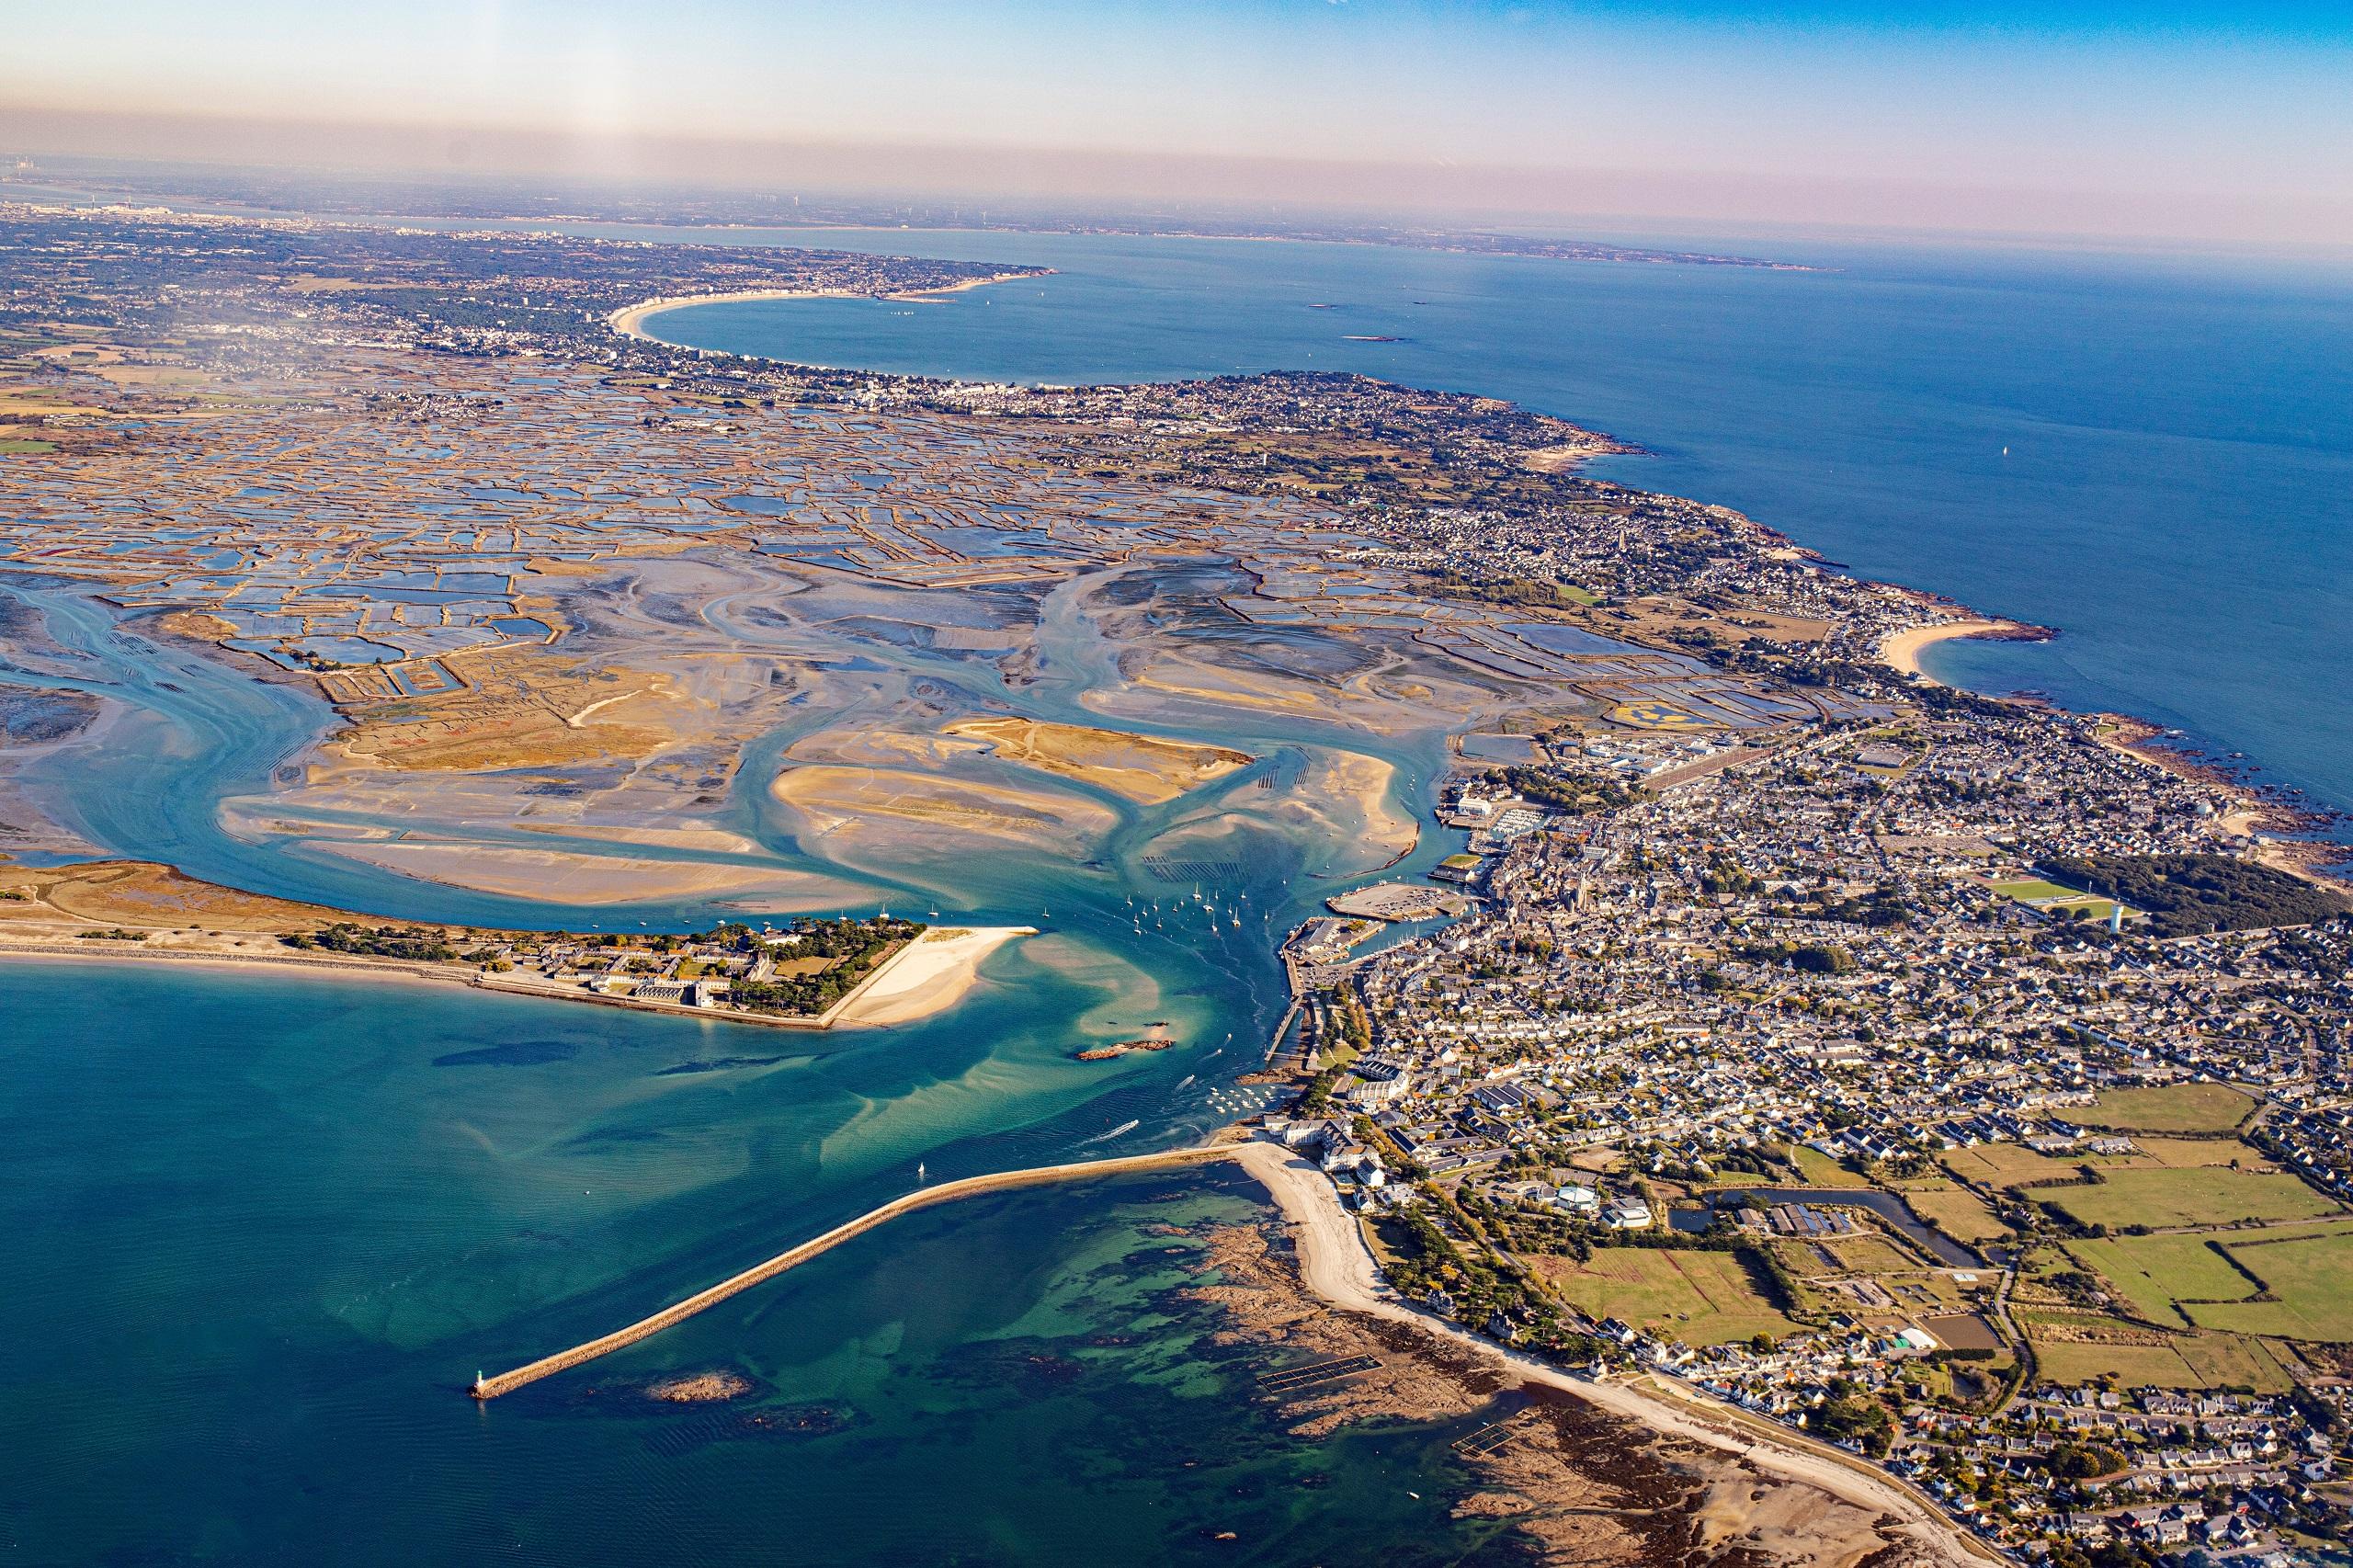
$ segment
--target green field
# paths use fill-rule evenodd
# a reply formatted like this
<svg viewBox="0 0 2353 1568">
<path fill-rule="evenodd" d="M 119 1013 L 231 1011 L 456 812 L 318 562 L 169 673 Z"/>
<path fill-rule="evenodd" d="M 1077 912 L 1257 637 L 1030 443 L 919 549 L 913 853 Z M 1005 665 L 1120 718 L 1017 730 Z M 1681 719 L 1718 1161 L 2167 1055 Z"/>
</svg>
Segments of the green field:
<svg viewBox="0 0 2353 1568">
<path fill-rule="evenodd" d="M 2155 1343 L 2075 1343 L 2051 1336 L 2067 1325 L 2079 1325 L 2129 1338 L 2149 1336 L 2119 1320 L 2083 1315 L 2019 1313 L 2020 1320 L 2034 1346 L 2038 1374 L 2063 1384 L 2086 1384 L 2111 1375 L 2121 1388 L 2150 1386 L 2173 1389 L 2249 1388 L 2261 1392 L 2286 1392 L 2293 1381 L 2257 1340 L 2234 1334 L 2167 1334 Z"/>
<path fill-rule="evenodd" d="M 2056 1187 L 2029 1193 L 2037 1200 L 2053 1202 L 2079 1222 L 2118 1229 L 2135 1224 L 2160 1227 L 2227 1224 L 2248 1221 L 2287 1221 L 2314 1218 L 2336 1211 L 2337 1205 L 2291 1176 L 2218 1168 L 2151 1167 L 2109 1169 L 2101 1185 Z"/>
<path fill-rule="evenodd" d="M 2231 1255 L 2264 1282 L 2277 1300 L 2192 1307 L 2186 1310 L 2201 1326 L 2332 1343 L 2353 1342 L 2353 1231 L 2339 1229 L 2294 1239 L 2233 1246 Z"/>
<path fill-rule="evenodd" d="M 2098 1096 L 2093 1106 L 2073 1118 L 2086 1125 L 2124 1131 L 2174 1132 L 2225 1132 L 2239 1125 L 2256 1104 L 2247 1095 L 2222 1084 L 2182 1083 L 2109 1091 Z"/>
<path fill-rule="evenodd" d="M 1948 1170 L 1964 1180 L 1995 1187 L 2070 1181 L 2078 1177 L 2078 1165 L 2074 1162 L 2055 1160 L 2011 1143 L 1987 1143 L 1970 1148 L 1947 1151 L 1939 1158 Z"/>
<path fill-rule="evenodd" d="M 33 455 L 51 452 L 56 449 L 53 443 L 45 440 L 31 438 L 8 437 L 0 439 L 0 454 Z"/>
<path fill-rule="evenodd" d="M 2006 1235 L 2007 1230 L 1984 1204 L 1972 1194 L 1949 1183 L 1925 1188 L 1907 1187 L 1903 1195 L 1906 1203 L 1925 1222 L 1966 1244 Z"/>
<path fill-rule="evenodd" d="M 1846 1273 L 1859 1275 L 1898 1273 L 1920 1268 L 1923 1265 L 1880 1233 L 1867 1233 L 1800 1244 L 1798 1250 L 1804 1253 L 1810 1245 L 1818 1245 L 1834 1255 Z M 1818 1256 L 1808 1265 L 1785 1256 L 1795 1273 L 1820 1272 Z"/>
<path fill-rule="evenodd" d="M 1735 1253 L 1619 1247 L 1599 1249 L 1583 1265 L 1563 1256 L 1528 1259 L 1563 1298 L 1596 1316 L 1616 1316 L 1633 1324 L 1658 1328 L 1693 1345 L 1711 1345 L 1749 1338 L 1760 1331 L 1779 1337 L 1796 1331 L 1797 1325 L 1768 1305 Z"/>
<path fill-rule="evenodd" d="M 2075 898 L 2086 896 L 2084 890 L 2068 888 L 2040 878 L 1993 883 L 1993 891 L 2004 896 L 2022 902 Z"/>
<path fill-rule="evenodd" d="M 2225 1166 L 2236 1162 L 2252 1168 L 2273 1169 L 2273 1163 L 2249 1146 L 2235 1139 L 2143 1136 L 2135 1138 L 2136 1153 L 2154 1164 L 2183 1168 Z"/>
<path fill-rule="evenodd" d="M 1793 1160 L 1808 1185 L 1831 1187 L 1864 1187 L 1870 1185 L 1868 1178 L 1847 1169 L 1834 1158 L 1810 1147 L 1799 1146 L 1793 1152 Z"/>
<path fill-rule="evenodd" d="M 2152 1235 L 2071 1243 L 2066 1249 L 2081 1262 L 2106 1278 L 2142 1317 L 2153 1323 L 2192 1326 L 2192 1317 L 2174 1306 L 2178 1301 L 2237 1301 L 2256 1293 L 2256 1288 L 2199 1235 Z"/>
</svg>

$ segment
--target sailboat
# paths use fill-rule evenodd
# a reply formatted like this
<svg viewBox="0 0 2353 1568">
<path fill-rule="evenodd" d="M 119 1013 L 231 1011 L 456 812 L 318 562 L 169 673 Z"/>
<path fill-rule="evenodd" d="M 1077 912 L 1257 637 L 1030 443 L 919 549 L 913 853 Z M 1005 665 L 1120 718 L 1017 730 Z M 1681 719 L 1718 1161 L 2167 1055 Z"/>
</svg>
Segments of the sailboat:
<svg viewBox="0 0 2353 1568">
<path fill-rule="evenodd" d="M 927 1180 L 927 1168 L 925 1163 L 919 1161 L 917 1173 L 918 1184 L 923 1186 Z"/>
</svg>

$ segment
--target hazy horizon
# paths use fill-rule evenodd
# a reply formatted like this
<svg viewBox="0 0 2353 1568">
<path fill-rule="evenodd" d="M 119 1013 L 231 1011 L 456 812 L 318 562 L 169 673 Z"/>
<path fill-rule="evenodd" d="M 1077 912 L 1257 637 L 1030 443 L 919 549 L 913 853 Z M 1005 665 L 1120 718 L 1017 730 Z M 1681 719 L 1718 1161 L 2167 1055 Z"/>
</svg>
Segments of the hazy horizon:
<svg viewBox="0 0 2353 1568">
<path fill-rule="evenodd" d="M 2353 18 L 2324 6 L 2243 6 L 2222 17 L 2180 5 L 2018 6 L 1650 4 L 1563 6 L 1288 0 L 1164 8 L 1021 0 L 983 10 L 893 0 L 857 7 L 682 0 L 655 18 L 610 4 L 433 0 L 395 12 L 327 16 L 284 0 L 242 0 L 195 15 L 155 0 L 135 0 L 22 32 L 0 72 L 0 148 L 15 153 L 280 165 L 432 176 L 489 173 L 763 188 L 874 188 L 986 199 L 1288 204 L 1545 222 L 1769 222 L 2240 244 L 2353 245 Z"/>
</svg>

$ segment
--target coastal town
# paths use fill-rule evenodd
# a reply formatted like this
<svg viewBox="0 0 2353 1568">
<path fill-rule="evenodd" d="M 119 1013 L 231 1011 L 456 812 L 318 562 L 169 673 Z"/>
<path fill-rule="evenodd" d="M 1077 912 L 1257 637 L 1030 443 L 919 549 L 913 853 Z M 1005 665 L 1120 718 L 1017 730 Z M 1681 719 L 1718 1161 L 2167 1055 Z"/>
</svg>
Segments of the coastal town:
<svg viewBox="0 0 2353 1568">
<path fill-rule="evenodd" d="M 1361 727 L 1453 726 L 1427 823 L 1345 814 L 1388 777 L 1333 747 L 1322 764 L 1117 731 L 972 718 L 929 686 L 917 716 L 796 739 L 770 791 L 817 837 L 983 834 L 1097 866 L 1117 799 L 1156 806 L 1211 783 L 1311 805 L 1361 837 L 1324 911 L 1283 944 L 1289 1005 L 1263 1069 L 1288 1103 L 1253 1129 L 1324 1172 L 1398 1302 L 1603 1384 L 1642 1385 L 1897 1482 L 2004 1555 L 2068 1568 L 2169 1558 L 2285 1565 L 2347 1538 L 2353 1383 L 2353 925 L 2316 825 L 2187 757 L 2133 720 L 1974 697 L 1926 680 L 1915 656 L 1939 635 L 2049 635 L 1839 571 L 1735 511 L 1582 477 L 1608 438 L 1487 400 L 1302 373 L 1120 388 L 983 386 L 793 367 L 671 347 L 642 334 L 646 301 L 745 293 L 915 293 L 1031 272 L 822 253 L 761 252 L 7 204 L 0 228 L 50 259 L 6 278 L 0 570 L 76 590 L 332 704 L 343 730 L 237 824 L 345 860 L 497 893 L 642 874 L 656 848 L 684 856 L 631 892 L 742 897 L 743 920 L 695 935 L 467 937 L 256 912 L 251 939 L 301 954 L 449 965 L 488 988 L 766 1021 L 899 1020 L 946 1007 L 1010 928 L 813 916 L 852 903 L 847 883 L 749 866 L 759 846 L 703 818 L 754 735 L 895 649 L 988 665 L 1016 692 L 1039 678 L 1049 597 L 1074 584 L 1213 555 L 1222 573 L 1154 597 L 1113 667 L 1165 710 L 1101 710 L 1134 725 L 1218 706 Z M 43 913 L 82 948 L 170 947 L 129 904 L 59 902 L 51 866 L 90 846 L 11 793 L 0 931 Z M 624 665 L 584 629 L 620 614 L 582 584 L 616 562 L 712 557 L 748 575 L 688 593 L 652 574 L 628 587 L 647 637 Z M 13 771 L 97 722 L 95 699 L 0 674 Z M 776 627 L 796 667 L 737 699 L 715 648 Z M 1136 862 L 1168 882 L 1233 876 L 1238 861 L 1160 849 Z M 72 672 L 80 654 L 4 622 L 20 673 Z M 813 631 L 790 608 L 811 579 L 848 606 Z M 1169 1050 L 1158 1028 L 1075 1053 L 1091 1062 Z M 399 790 L 398 834 L 360 819 Z M 905 612 L 965 592 L 986 611 Z"/>
<path fill-rule="evenodd" d="M 2255 862 L 2231 791 L 2115 744 L 2109 721 L 1963 699 L 1891 675 L 1855 685 L 1890 716 L 1666 751 L 1575 725 L 1548 733 L 1517 770 L 1464 771 L 1444 812 L 1472 833 L 1476 915 L 1328 977 L 1293 1048 L 1311 1080 L 1300 1116 L 1270 1119 L 1269 1134 L 1313 1155 L 1360 1215 L 1392 1284 L 1433 1312 L 1609 1376 L 1661 1378 L 1870 1456 L 2007 1551 L 2059 1562 L 2193 1549 L 2233 1561 L 2285 1562 L 2347 1528 L 2345 1274 L 2353 1258 L 2345 1131 L 2353 1115 L 2342 899 Z M 2124 877 L 2153 862 L 2179 879 L 2162 896 Z M 1560 810 L 1614 785 L 1632 797 L 1613 810 Z"/>
</svg>

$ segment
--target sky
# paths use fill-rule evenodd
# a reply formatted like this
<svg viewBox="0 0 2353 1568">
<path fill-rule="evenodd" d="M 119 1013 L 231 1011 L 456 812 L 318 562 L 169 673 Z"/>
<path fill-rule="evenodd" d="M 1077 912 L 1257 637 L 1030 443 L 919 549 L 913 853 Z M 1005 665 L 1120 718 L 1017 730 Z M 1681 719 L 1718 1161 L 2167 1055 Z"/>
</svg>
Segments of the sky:
<svg viewBox="0 0 2353 1568">
<path fill-rule="evenodd" d="M 1856 0 L 1759 5 L 1459 0 L 572 0 L 110 1 L 0 0 L 9 47 L 0 57 L 0 150 L 666 177 L 748 184 L 864 183 L 925 191 L 1401 207 L 1567 219 L 1595 213 L 1729 222 L 1790 222 L 2353 244 L 2353 5 L 2234 0 L 1966 5 Z"/>
</svg>

